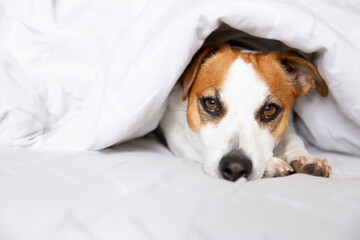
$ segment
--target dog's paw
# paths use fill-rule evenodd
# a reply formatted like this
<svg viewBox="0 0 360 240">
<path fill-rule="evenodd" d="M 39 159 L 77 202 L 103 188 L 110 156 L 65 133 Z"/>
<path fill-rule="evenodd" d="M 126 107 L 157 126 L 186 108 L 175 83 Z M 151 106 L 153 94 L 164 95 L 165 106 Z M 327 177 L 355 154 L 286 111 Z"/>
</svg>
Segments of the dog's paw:
<svg viewBox="0 0 360 240">
<path fill-rule="evenodd" d="M 288 163 L 283 160 L 279 158 L 273 157 L 271 157 L 267 163 L 264 175 L 263 174 L 263 178 L 280 177 L 286 176 L 291 174 L 294 170 L 293 169 Z"/>
<path fill-rule="evenodd" d="M 308 174 L 314 176 L 329 177 L 332 172 L 332 168 L 328 165 L 328 161 L 326 159 L 322 159 L 318 157 L 311 155 L 307 155 L 303 156 L 299 156 L 296 160 L 290 160 L 290 164 L 296 173 L 301 173 Z"/>
</svg>

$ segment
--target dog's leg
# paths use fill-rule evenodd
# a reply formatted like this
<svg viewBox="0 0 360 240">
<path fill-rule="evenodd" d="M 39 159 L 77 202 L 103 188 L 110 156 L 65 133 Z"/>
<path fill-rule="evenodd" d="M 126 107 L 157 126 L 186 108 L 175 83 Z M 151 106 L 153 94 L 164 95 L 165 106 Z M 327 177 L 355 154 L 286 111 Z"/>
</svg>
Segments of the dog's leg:
<svg viewBox="0 0 360 240">
<path fill-rule="evenodd" d="M 313 155 L 309 154 L 305 148 L 303 143 L 299 136 L 296 133 L 295 129 L 293 125 L 292 117 L 291 116 L 289 126 L 280 144 L 281 144 L 284 152 L 283 159 L 286 162 L 293 168 L 296 173 L 303 173 L 315 176 L 329 177 L 332 171 L 331 167 L 328 164 L 327 160 Z"/>
</svg>

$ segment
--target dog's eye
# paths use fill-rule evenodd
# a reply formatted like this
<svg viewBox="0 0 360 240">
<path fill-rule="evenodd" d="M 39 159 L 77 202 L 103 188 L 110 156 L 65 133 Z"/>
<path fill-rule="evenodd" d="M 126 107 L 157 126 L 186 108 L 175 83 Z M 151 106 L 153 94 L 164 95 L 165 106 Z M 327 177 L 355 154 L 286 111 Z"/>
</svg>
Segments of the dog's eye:
<svg viewBox="0 0 360 240">
<path fill-rule="evenodd" d="M 272 105 L 267 105 L 264 109 L 263 113 L 265 117 L 270 117 L 274 115 L 277 111 L 277 110 L 276 106 Z"/>
<path fill-rule="evenodd" d="M 209 98 L 204 100 L 204 105 L 210 110 L 214 111 L 218 108 L 218 104 L 216 100 Z"/>
<path fill-rule="evenodd" d="M 210 98 L 203 98 L 202 100 L 201 98 L 201 103 L 205 111 L 213 115 L 219 115 L 220 109 L 220 105 L 216 99 Z"/>
<path fill-rule="evenodd" d="M 261 111 L 260 120 L 263 122 L 268 122 L 276 118 L 278 115 L 280 111 L 280 107 L 275 104 L 271 103 L 264 106 Z"/>
</svg>

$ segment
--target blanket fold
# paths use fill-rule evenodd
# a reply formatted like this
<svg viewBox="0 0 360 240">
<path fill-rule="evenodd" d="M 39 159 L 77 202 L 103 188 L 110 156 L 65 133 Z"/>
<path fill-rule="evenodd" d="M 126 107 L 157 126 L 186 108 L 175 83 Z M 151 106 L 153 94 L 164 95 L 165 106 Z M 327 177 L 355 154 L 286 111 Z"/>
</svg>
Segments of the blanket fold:
<svg viewBox="0 0 360 240">
<path fill-rule="evenodd" d="M 330 97 L 323 99 L 314 92 L 299 99 L 295 107 L 298 116 L 298 128 L 309 142 L 323 149 L 360 155 L 360 77 L 360 46 L 360 5 L 352 1 L 330 2 L 325 0 L 309 1 L 254 0 L 250 3 L 244 0 L 201 0 L 197 1 L 183 0 L 178 1 L 152 0 L 121 1 L 115 0 L 48 1 L 31 0 L 24 3 L 19 0 L 3 0 L 0 4 L 0 145 L 41 149 L 97 150 L 144 135 L 157 127 L 166 106 L 166 98 L 180 75 L 193 55 L 210 35 L 224 23 L 237 31 L 226 37 L 233 39 L 245 38 L 240 33 L 246 33 L 247 40 L 260 38 L 273 40 L 275 51 L 284 46 L 297 49 L 306 54 L 316 53 L 314 63 L 330 88 Z"/>
</svg>

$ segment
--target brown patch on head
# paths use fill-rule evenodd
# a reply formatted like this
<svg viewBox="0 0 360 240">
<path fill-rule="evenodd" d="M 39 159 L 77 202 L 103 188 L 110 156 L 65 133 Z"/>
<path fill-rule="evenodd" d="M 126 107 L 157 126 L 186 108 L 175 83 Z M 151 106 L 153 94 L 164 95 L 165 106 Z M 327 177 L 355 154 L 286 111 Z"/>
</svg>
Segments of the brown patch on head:
<svg viewBox="0 0 360 240">
<path fill-rule="evenodd" d="M 181 83 L 183 87 L 183 94 L 182 99 L 185 100 L 189 93 L 200 70 L 201 66 L 205 61 L 205 60 L 221 48 L 222 48 L 226 45 L 223 44 L 214 44 L 214 45 L 203 47 L 194 55 L 191 61 L 186 68 L 181 76 L 179 80 Z"/>
<path fill-rule="evenodd" d="M 257 118 L 260 126 L 267 127 L 273 135 L 279 140 L 280 140 L 286 131 L 291 110 L 293 104 L 296 99 L 301 96 L 316 88 L 321 96 L 326 96 L 328 92 L 327 86 L 316 69 L 311 63 L 300 57 L 292 53 L 288 52 L 282 54 L 273 52 L 268 54 L 260 53 L 243 53 L 239 56 L 246 62 L 251 63 L 255 70 L 264 82 L 265 81 L 271 92 L 271 96 L 269 101 L 277 103 L 283 109 L 280 115 L 273 121 L 265 124 L 259 121 L 259 118 Z"/>
<path fill-rule="evenodd" d="M 289 79 L 288 75 L 286 74 L 281 65 L 277 59 L 272 53 L 268 54 L 260 53 L 242 53 L 240 57 L 246 62 L 252 64 L 255 70 L 264 82 L 265 81 L 271 92 L 272 98 L 276 98 L 282 108 L 282 113 L 272 122 L 264 124 L 257 118 L 260 126 L 269 128 L 270 132 L 278 139 L 282 137 L 286 130 L 288 125 L 288 121 L 293 103 L 295 100 L 295 90 Z M 271 98 L 270 101 L 275 102 Z"/>
<path fill-rule="evenodd" d="M 222 90 L 224 80 L 229 69 L 233 62 L 238 58 L 240 51 L 236 49 L 231 49 L 228 45 L 223 44 L 219 45 L 216 45 L 203 48 L 196 54 L 181 78 L 184 90 L 183 100 L 188 96 L 188 101 L 187 120 L 190 127 L 194 132 L 198 132 L 200 130 L 201 126 L 209 122 L 216 124 L 221 120 L 226 113 L 226 107 L 225 103 L 222 103 L 220 98 L 217 93 Z M 215 117 L 210 115 L 203 109 L 200 100 L 205 97 L 210 97 L 218 100 L 222 107 L 220 115 Z"/>
</svg>

